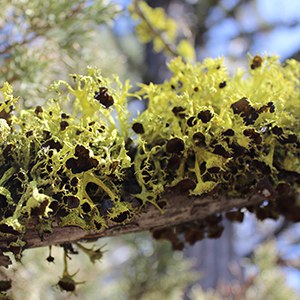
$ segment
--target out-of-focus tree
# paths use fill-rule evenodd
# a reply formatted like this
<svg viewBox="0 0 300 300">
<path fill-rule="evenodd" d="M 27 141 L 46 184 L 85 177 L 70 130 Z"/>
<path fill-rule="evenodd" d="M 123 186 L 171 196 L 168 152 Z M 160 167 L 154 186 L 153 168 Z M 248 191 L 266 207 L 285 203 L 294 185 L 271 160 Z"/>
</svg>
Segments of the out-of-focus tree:
<svg viewBox="0 0 300 300">
<path fill-rule="evenodd" d="M 148 234 L 142 234 L 127 235 L 121 238 L 107 238 L 100 240 L 93 245 L 103 247 L 103 258 L 99 261 L 92 263 L 88 256 L 82 251 L 72 256 L 68 264 L 71 274 L 78 272 L 75 277 L 76 282 L 85 282 L 77 287 L 75 294 L 61 292 L 57 286 L 58 278 L 62 274 L 63 256 L 63 248 L 57 247 L 52 247 L 51 254 L 55 258 L 53 264 L 46 261 L 48 250 L 43 248 L 25 251 L 22 264 L 8 270 L 5 275 L 13 278 L 12 287 L 9 293 L 14 299 L 34 300 L 43 299 L 47 300 L 58 299 L 87 299 L 116 300 L 121 298 L 125 300 L 151 299 L 178 299 L 182 298 L 187 284 L 196 281 L 201 275 L 190 271 L 191 264 L 184 259 L 182 252 L 174 252 L 168 242 L 157 242 L 150 238 Z M 83 244 L 87 248 L 91 248 L 91 244 Z M 76 246 L 73 250 L 80 250 Z"/>
<path fill-rule="evenodd" d="M 237 299 L 254 300 L 275 299 L 280 300 L 291 299 L 295 300 L 299 298 L 299 295 L 293 289 L 286 285 L 284 272 L 280 268 L 278 263 L 280 260 L 279 256 L 276 250 L 276 246 L 274 241 L 270 241 L 259 246 L 255 251 L 252 260 L 244 263 L 248 265 L 252 265 L 252 270 L 247 279 L 242 285 L 239 281 L 228 285 L 224 285 L 217 290 L 203 291 L 200 286 L 195 286 L 190 293 L 191 300 L 202 300 Z"/>
</svg>

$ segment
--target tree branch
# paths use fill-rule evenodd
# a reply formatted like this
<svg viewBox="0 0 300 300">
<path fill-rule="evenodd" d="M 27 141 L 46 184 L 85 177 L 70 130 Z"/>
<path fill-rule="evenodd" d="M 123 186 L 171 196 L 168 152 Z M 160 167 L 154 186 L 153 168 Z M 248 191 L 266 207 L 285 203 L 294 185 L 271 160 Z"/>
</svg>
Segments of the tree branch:
<svg viewBox="0 0 300 300">
<path fill-rule="evenodd" d="M 151 205 L 146 206 L 138 215 L 133 217 L 130 221 L 120 224 L 109 222 L 107 228 L 100 232 L 87 232 L 78 227 L 59 227 L 58 224 L 53 224 L 53 233 L 45 233 L 42 238 L 36 229 L 38 226 L 32 222 L 29 226 L 23 240 L 26 242 L 25 248 L 31 248 L 79 241 L 84 240 L 93 240 L 101 237 L 114 236 L 128 233 L 139 232 L 147 230 L 161 229 L 172 226 L 202 219 L 216 213 L 228 211 L 234 208 L 241 208 L 250 205 L 256 205 L 263 201 L 262 197 L 255 196 L 250 199 L 236 198 L 229 199 L 222 197 L 215 198 L 211 197 L 204 198 L 192 196 L 188 196 L 185 194 L 175 194 L 173 191 L 165 194 L 164 199 L 168 202 L 161 212 L 158 208 Z M 8 238 L 0 237 L 0 249 L 4 252 L 13 238 Z"/>
</svg>

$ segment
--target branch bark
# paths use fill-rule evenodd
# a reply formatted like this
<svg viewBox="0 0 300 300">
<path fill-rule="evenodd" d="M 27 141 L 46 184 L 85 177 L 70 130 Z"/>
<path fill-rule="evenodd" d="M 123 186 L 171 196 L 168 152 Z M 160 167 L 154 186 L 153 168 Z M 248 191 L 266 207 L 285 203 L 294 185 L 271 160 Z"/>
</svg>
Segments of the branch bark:
<svg viewBox="0 0 300 300">
<path fill-rule="evenodd" d="M 153 205 L 149 205 L 143 208 L 141 212 L 128 221 L 121 224 L 117 224 L 112 222 L 108 223 L 108 227 L 104 230 L 100 232 L 87 232 L 78 227 L 59 227 L 58 224 L 53 224 L 53 233 L 46 233 L 41 237 L 36 228 L 36 224 L 31 224 L 28 228 L 23 239 L 26 243 L 25 248 L 33 248 L 65 243 L 70 243 L 83 240 L 87 241 L 97 239 L 103 237 L 114 236 L 129 233 L 160 229 L 189 222 L 202 219 L 213 214 L 228 211 L 234 208 L 240 208 L 252 205 L 256 205 L 264 200 L 259 196 L 254 196 L 249 199 L 245 198 L 239 198 L 211 197 L 207 197 L 203 198 L 194 196 L 188 196 L 185 194 L 177 194 L 173 192 L 169 192 L 164 195 L 167 204 L 161 211 Z M 12 239 L 0 237 L 0 249 L 4 250 Z"/>
</svg>

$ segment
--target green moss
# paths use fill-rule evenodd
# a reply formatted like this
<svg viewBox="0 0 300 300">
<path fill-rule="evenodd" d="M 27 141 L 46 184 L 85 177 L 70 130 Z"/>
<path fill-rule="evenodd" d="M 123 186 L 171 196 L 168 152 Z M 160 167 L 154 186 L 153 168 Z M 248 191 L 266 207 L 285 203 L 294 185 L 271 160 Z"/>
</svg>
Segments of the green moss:
<svg viewBox="0 0 300 300">
<path fill-rule="evenodd" d="M 228 197 L 261 194 L 268 200 L 274 199 L 271 211 L 278 211 L 293 220 L 300 220 L 299 208 L 295 196 L 299 187 L 299 127 L 300 109 L 299 86 L 300 64 L 291 59 L 282 66 L 275 57 L 257 57 L 250 57 L 249 72 L 245 73 L 239 69 L 234 76 L 229 76 L 222 59 L 206 59 L 203 63 L 191 64 L 183 62 L 181 58 L 177 58 L 168 63 L 173 76 L 162 84 L 141 85 L 141 89 L 134 95 L 129 92 L 129 83 L 121 84 L 116 76 L 111 80 L 102 77 L 98 70 L 89 69 L 86 76 L 72 75 L 71 83 L 59 81 L 50 86 L 55 95 L 44 106 L 26 110 L 16 107 L 18 99 L 13 97 L 11 85 L 5 84 L 1 90 L 4 98 L 0 108 L 0 199 L 1 231 L 5 234 L 23 234 L 29 221 L 34 219 L 40 229 L 49 231 L 49 224 L 55 221 L 62 226 L 78 226 L 86 230 L 102 230 L 110 222 L 124 222 L 140 209 L 132 199 L 138 199 L 141 205 L 151 203 L 159 207 L 157 203 L 167 189 L 200 196 L 217 192 Z M 129 96 L 141 97 L 148 100 L 148 109 L 140 115 L 130 124 L 127 100 Z M 286 207 L 279 191 L 283 183 L 288 185 L 289 193 L 284 195 L 293 198 Z M 267 217 L 278 215 L 263 210 Z M 261 207 L 258 213 L 262 216 Z"/>
</svg>

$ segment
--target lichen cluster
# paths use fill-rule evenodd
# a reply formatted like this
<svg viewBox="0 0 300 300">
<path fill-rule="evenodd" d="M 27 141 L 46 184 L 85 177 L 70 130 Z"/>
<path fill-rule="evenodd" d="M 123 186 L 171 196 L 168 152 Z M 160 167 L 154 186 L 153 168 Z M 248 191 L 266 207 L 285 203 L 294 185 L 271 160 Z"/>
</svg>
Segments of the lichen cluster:
<svg viewBox="0 0 300 300">
<path fill-rule="evenodd" d="M 134 164 L 138 180 L 142 183 L 141 199 L 155 198 L 163 192 L 166 187 L 179 187 L 188 190 L 194 195 L 201 195 L 216 191 L 229 196 L 246 196 L 254 192 L 253 188 L 256 187 L 263 197 L 268 198 L 273 195 L 273 190 L 281 181 L 288 182 L 290 177 L 299 181 L 300 166 L 299 157 L 299 123 L 300 113 L 299 80 L 300 68 L 296 61 L 288 61 L 284 67 L 274 57 L 262 59 L 258 66 L 258 57 L 254 57 L 250 63 L 250 74 L 246 75 L 240 70 L 231 78 L 227 72 L 222 59 L 207 59 L 202 63 L 193 65 L 184 63 L 179 57 L 168 65 L 174 76 L 160 85 L 143 85 L 139 93 L 148 100 L 148 109 L 135 120 L 132 128 L 139 134 L 138 149 Z M 260 181 L 266 190 L 259 188 Z"/>
<path fill-rule="evenodd" d="M 203 63 L 187 64 L 179 57 L 169 62 L 169 68 L 173 75 L 162 84 L 141 85 L 141 90 L 131 95 L 128 81 L 123 86 L 116 77 L 112 80 L 104 79 L 97 70 L 89 69 L 87 76 L 73 75 L 72 83 L 57 82 L 50 87 L 56 95 L 44 105 L 28 110 L 18 109 L 18 99 L 13 97 L 11 86 L 5 83 L 1 90 L 4 99 L 0 107 L 0 234 L 14 234 L 21 237 L 30 221 L 34 220 L 40 233 L 50 231 L 54 220 L 61 226 L 75 225 L 87 230 L 102 230 L 110 222 L 123 222 L 139 210 L 141 206 L 151 203 L 157 206 L 166 191 L 172 191 L 200 196 L 215 194 L 230 197 L 248 197 L 257 194 L 267 201 L 261 206 L 250 208 L 261 219 L 269 217 L 276 218 L 281 214 L 293 221 L 300 221 L 300 206 L 297 200 L 300 179 L 299 144 L 300 95 L 299 86 L 300 64 L 292 59 L 281 65 L 276 57 L 250 57 L 249 73 L 238 70 L 232 77 L 228 73 L 222 59 L 206 59 Z M 144 98 L 148 104 L 148 109 L 130 123 L 126 100 L 132 96 Z M 241 218 L 239 211 L 228 213 L 228 218 L 233 220 Z M 212 225 L 217 228 L 219 220 Z"/>
<path fill-rule="evenodd" d="M 1 134 L 6 136 L 1 140 L 0 172 L 1 222 L 1 231 L 5 233 L 14 232 L 24 232 L 27 223 L 31 218 L 36 219 L 41 226 L 41 230 L 51 230 L 51 221 L 56 220 L 61 226 L 74 225 L 87 229 L 101 230 L 105 223 L 106 216 L 113 219 L 130 210 L 129 204 L 125 203 L 121 197 L 123 180 L 125 172 L 130 166 L 131 162 L 125 147 L 125 141 L 128 134 L 128 113 L 126 106 L 129 84 L 122 85 L 116 77 L 115 82 L 115 88 L 110 87 L 111 83 L 90 68 L 87 76 L 73 76 L 73 83 L 57 82 L 50 88 L 57 94 L 44 107 L 39 106 L 30 110 L 13 110 L 17 99 L 13 98 L 11 87 L 6 83 L 2 89 L 5 101 L 0 107 L 4 129 Z M 113 118 L 112 113 L 116 113 L 117 118 Z"/>
</svg>

